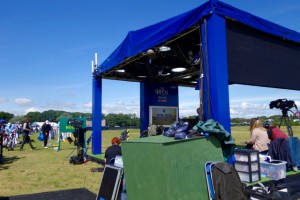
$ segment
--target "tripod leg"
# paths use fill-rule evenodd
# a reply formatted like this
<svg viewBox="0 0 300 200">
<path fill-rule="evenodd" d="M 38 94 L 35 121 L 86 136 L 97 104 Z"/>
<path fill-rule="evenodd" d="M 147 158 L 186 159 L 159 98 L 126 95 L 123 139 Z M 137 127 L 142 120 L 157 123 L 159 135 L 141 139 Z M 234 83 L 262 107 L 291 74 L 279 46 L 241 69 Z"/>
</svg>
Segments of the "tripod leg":
<svg viewBox="0 0 300 200">
<path fill-rule="evenodd" d="M 290 124 L 289 118 L 287 117 L 284 118 L 284 119 L 286 127 L 287 127 L 289 137 L 293 137 L 293 133 L 292 128 Z"/>
<path fill-rule="evenodd" d="M 278 126 L 280 129 L 282 122 L 282 121 L 284 117 L 285 116 L 281 116 L 279 126 Z"/>
</svg>

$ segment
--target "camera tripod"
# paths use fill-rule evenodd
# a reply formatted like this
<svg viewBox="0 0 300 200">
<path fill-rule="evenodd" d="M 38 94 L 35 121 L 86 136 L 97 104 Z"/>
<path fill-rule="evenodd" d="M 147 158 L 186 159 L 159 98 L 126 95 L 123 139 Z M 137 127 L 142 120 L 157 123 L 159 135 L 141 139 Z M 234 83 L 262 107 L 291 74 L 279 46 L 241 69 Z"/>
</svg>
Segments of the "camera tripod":
<svg viewBox="0 0 300 200">
<path fill-rule="evenodd" d="M 286 128 L 287 128 L 289 137 L 293 137 L 293 133 L 292 128 L 290 124 L 291 124 L 288 114 L 288 109 L 282 109 L 282 117 L 281 115 L 280 121 L 279 128 L 281 127 L 282 121 L 284 121 Z"/>
</svg>

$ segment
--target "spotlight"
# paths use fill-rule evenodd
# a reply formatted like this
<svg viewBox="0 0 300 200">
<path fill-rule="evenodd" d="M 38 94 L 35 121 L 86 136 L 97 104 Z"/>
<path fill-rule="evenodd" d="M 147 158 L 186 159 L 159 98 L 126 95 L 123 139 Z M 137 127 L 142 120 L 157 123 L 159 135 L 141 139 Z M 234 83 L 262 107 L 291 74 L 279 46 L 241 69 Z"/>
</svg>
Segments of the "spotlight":
<svg viewBox="0 0 300 200">
<path fill-rule="evenodd" d="M 174 68 L 173 67 L 172 72 L 182 72 L 186 70 L 187 69 L 183 67 L 177 67 L 179 68 Z"/>
<path fill-rule="evenodd" d="M 119 73 L 124 73 L 126 71 L 123 69 L 119 69 L 115 71 Z"/>
<path fill-rule="evenodd" d="M 161 46 L 160 48 L 159 46 L 159 51 L 162 52 L 170 51 L 172 49 L 170 47 L 166 46 Z"/>
</svg>

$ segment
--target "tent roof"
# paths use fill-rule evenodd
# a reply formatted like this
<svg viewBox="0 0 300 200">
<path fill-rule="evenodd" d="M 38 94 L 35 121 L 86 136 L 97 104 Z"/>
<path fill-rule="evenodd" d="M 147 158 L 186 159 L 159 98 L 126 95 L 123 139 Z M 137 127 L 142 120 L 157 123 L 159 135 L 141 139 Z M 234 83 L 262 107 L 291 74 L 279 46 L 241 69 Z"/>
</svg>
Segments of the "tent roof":
<svg viewBox="0 0 300 200">
<path fill-rule="evenodd" d="M 150 81 L 172 83 L 181 86 L 187 86 L 194 87 L 199 75 L 199 66 L 197 62 L 197 52 L 199 52 L 200 40 L 198 24 L 199 20 L 212 14 L 216 14 L 224 18 L 232 23 L 237 23 L 245 25 L 263 33 L 284 41 L 292 43 L 295 45 L 300 45 L 300 34 L 294 31 L 278 25 L 219 1 L 209 1 L 189 11 L 171 18 L 141 29 L 134 31 L 130 31 L 124 40 L 117 48 L 99 67 L 94 73 L 95 76 L 110 79 L 132 81 L 142 82 L 143 81 Z M 184 67 L 188 69 L 183 73 L 175 73 L 170 70 L 177 67 Z M 161 51 L 160 46 L 166 46 L 171 48 L 171 51 Z M 155 54 L 152 52 L 147 54 L 148 49 L 153 49 Z M 273 85 L 261 83 L 260 86 L 271 86 Z M 116 69 L 122 69 L 126 72 L 117 72 Z M 289 89 L 288 85 L 283 87 Z M 238 81 L 230 83 L 240 83 Z"/>
</svg>

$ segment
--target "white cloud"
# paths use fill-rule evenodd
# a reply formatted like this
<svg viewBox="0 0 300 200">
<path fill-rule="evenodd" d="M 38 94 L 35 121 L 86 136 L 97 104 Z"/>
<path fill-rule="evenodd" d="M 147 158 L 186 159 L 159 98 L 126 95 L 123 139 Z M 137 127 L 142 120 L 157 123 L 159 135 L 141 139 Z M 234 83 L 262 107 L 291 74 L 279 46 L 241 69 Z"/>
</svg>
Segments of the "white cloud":
<svg viewBox="0 0 300 200">
<path fill-rule="evenodd" d="M 41 112 L 40 109 L 32 107 L 33 108 L 30 108 L 26 109 L 24 113 L 21 114 L 27 114 L 29 112 Z"/>
<path fill-rule="evenodd" d="M 136 114 L 139 118 L 140 114 L 140 106 L 139 102 L 135 101 L 126 102 L 118 101 L 119 102 L 111 103 L 110 103 L 102 105 L 102 113 L 107 114 L 112 113 L 119 114 L 117 113 L 130 114 Z"/>
<path fill-rule="evenodd" d="M 89 103 L 85 103 L 83 106 L 85 111 L 86 112 L 92 113 L 92 102 L 87 102 Z"/>
<path fill-rule="evenodd" d="M 16 100 L 15 98 L 15 103 L 19 105 L 26 106 L 26 105 L 30 105 L 34 102 L 32 100 L 25 98 L 17 98 Z"/>
<path fill-rule="evenodd" d="M 77 104 L 70 102 L 56 101 L 58 102 L 49 102 L 47 103 L 43 106 L 40 107 L 44 109 L 42 110 L 51 110 L 49 109 L 56 110 L 60 110 L 72 112 L 81 112 L 77 110 L 79 109 L 78 108 Z"/>
<path fill-rule="evenodd" d="M 256 103 L 242 102 L 240 103 L 230 104 L 230 114 L 231 118 L 250 118 L 254 117 L 263 116 L 280 115 L 281 113 L 281 111 L 277 109 L 271 109 L 269 108 L 269 104 L 261 103 L 263 104 Z"/>
</svg>

